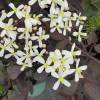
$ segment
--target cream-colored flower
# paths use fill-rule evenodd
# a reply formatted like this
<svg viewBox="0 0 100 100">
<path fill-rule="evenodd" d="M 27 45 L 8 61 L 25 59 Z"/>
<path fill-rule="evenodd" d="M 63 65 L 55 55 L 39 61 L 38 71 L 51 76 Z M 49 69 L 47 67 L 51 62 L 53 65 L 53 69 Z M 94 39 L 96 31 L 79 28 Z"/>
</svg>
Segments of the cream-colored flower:
<svg viewBox="0 0 100 100">
<path fill-rule="evenodd" d="M 33 62 L 37 62 L 35 61 L 42 63 L 46 61 L 44 60 L 43 56 L 46 51 L 44 48 L 39 54 L 39 52 L 35 50 L 35 52 L 36 56 L 33 58 Z"/>
<path fill-rule="evenodd" d="M 72 51 L 62 50 L 62 54 L 66 56 L 66 57 L 70 59 L 69 60 L 71 63 L 72 65 L 74 61 L 74 57 L 81 55 L 81 50 L 79 50 L 75 51 L 74 48 L 75 50 L 75 45 L 77 44 L 73 43 L 71 50 Z"/>
<path fill-rule="evenodd" d="M 17 7 L 14 7 L 16 6 L 12 3 L 11 3 L 8 5 L 12 8 L 12 12 L 11 10 L 7 15 L 7 17 L 10 17 L 15 13 L 18 18 L 21 19 L 23 16 L 23 14 L 21 10 L 24 8 L 24 5 L 22 4 Z"/>
<path fill-rule="evenodd" d="M 68 87 L 72 86 L 71 85 L 71 83 L 67 80 L 64 78 L 66 77 L 74 72 L 75 71 L 72 72 L 69 70 L 64 72 L 59 73 L 53 72 L 51 74 L 52 76 L 58 79 L 56 83 L 54 84 L 53 89 L 56 90 L 57 90 L 60 84 L 60 83 Z"/>
<path fill-rule="evenodd" d="M 77 32 L 73 32 L 73 36 L 78 37 L 78 41 L 81 42 L 83 40 L 81 39 L 87 36 L 87 33 L 83 32 L 82 33 L 83 25 L 80 25 L 79 27 L 79 31 Z"/>
<path fill-rule="evenodd" d="M 51 62 L 49 58 L 45 61 L 45 59 L 42 63 L 42 67 L 41 65 L 37 70 L 38 73 L 42 73 L 43 69 L 44 70 L 48 73 L 50 73 L 53 69 L 51 65 Z"/>
<path fill-rule="evenodd" d="M 75 81 L 78 82 L 79 80 L 79 78 L 83 78 L 83 75 L 81 74 L 82 72 L 83 71 L 87 69 L 87 65 L 81 66 L 79 66 L 80 59 L 79 58 L 76 62 L 75 77 Z"/>
<path fill-rule="evenodd" d="M 2 31 L 0 35 L 2 37 L 4 37 L 6 35 L 8 37 L 13 39 L 14 40 L 15 40 L 17 35 L 16 28 L 16 26 L 15 28 L 13 24 L 14 20 L 13 19 L 9 19 L 8 23 L 1 23 L 0 26 L 3 30 Z"/>
<path fill-rule="evenodd" d="M 14 51 L 14 47 L 16 49 L 18 49 L 18 47 L 14 41 L 8 38 L 4 38 L 3 41 L 3 43 L 0 43 L 0 57 L 3 57 L 5 51 L 12 52 Z"/>
<path fill-rule="evenodd" d="M 42 27 L 40 27 L 36 34 L 37 34 L 37 36 L 33 35 L 31 38 L 31 40 L 35 40 L 38 41 L 39 45 L 40 48 L 45 47 L 47 46 L 44 44 L 43 45 L 43 41 L 48 39 L 49 37 L 50 36 L 45 34 L 45 30 L 42 29 Z"/>
<path fill-rule="evenodd" d="M 76 19 L 76 26 L 80 26 L 78 25 L 83 21 L 87 20 L 87 17 L 85 16 L 81 16 L 81 13 L 79 13 L 79 15 L 75 13 L 73 15 L 74 19 Z"/>
</svg>

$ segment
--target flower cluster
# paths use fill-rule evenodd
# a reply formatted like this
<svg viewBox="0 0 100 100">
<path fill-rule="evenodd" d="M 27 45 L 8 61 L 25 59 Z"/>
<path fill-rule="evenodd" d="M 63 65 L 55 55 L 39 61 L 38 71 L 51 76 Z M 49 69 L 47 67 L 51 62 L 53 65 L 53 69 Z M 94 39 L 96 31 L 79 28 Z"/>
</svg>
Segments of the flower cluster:
<svg viewBox="0 0 100 100">
<path fill-rule="evenodd" d="M 54 90 L 58 89 L 58 88 L 60 84 L 61 83 L 68 87 L 71 86 L 71 83 L 67 80 L 65 78 L 70 75 L 75 73 L 75 81 L 78 82 L 79 80 L 79 78 L 83 78 L 82 74 L 81 73 L 82 71 L 87 69 L 87 66 L 86 65 L 82 66 L 79 66 L 79 64 L 80 58 L 79 60 L 78 56 L 81 55 L 81 50 L 74 50 L 75 48 L 75 42 L 72 46 L 72 47 L 71 51 L 64 50 L 63 49 L 61 53 L 61 51 L 57 49 L 53 52 L 50 52 L 48 57 L 46 61 L 45 60 L 41 62 L 39 59 L 38 62 L 40 62 L 42 64 L 37 70 L 38 73 L 41 73 L 44 69 L 46 73 L 51 73 L 52 76 L 58 79 L 58 81 L 54 84 L 53 88 Z M 72 67 L 72 66 L 76 61 L 76 66 Z"/>
<path fill-rule="evenodd" d="M 70 51 L 66 50 L 61 51 L 57 49 L 49 53 L 46 49 L 46 41 L 50 36 L 46 32 L 42 26 L 42 22 L 50 21 L 50 32 L 52 33 L 57 30 L 58 32 L 59 33 L 64 35 L 65 36 L 67 35 L 67 31 L 69 31 L 72 36 L 78 37 L 78 41 L 81 42 L 83 37 L 87 36 L 87 33 L 82 32 L 84 22 L 87 18 L 85 16 L 81 16 L 81 12 L 80 14 L 70 12 L 67 0 L 29 0 L 28 5 L 24 5 L 22 4 L 17 7 L 12 3 L 8 4 L 11 9 L 12 10 L 7 13 L 4 9 L 1 13 L 0 22 L 0 31 L 1 29 L 0 38 L 0 57 L 4 57 L 6 59 L 12 57 L 16 59 L 16 64 L 20 65 L 21 67 L 21 71 L 23 71 L 28 67 L 32 67 L 35 62 L 39 62 L 41 66 L 37 69 L 37 72 L 40 73 L 45 70 L 46 73 L 50 73 L 51 75 L 52 76 L 58 79 L 56 83 L 54 84 L 53 89 L 56 90 L 59 86 L 61 82 L 63 84 L 68 87 L 72 84 L 66 79 L 69 75 L 75 74 L 75 82 L 79 81 L 80 80 L 78 79 L 83 77 L 81 73 L 84 69 L 85 71 L 87 67 L 86 65 L 82 66 L 79 66 L 79 61 L 80 61 L 79 57 L 81 54 L 81 50 L 75 50 L 75 44 L 74 42 Z M 44 17 L 42 13 L 37 15 L 33 13 L 32 12 L 32 7 L 37 1 L 38 3 L 41 8 L 42 9 L 51 7 L 50 8 L 49 13 L 47 17 Z M 74 26 L 80 30 L 72 32 L 72 29 Z M 47 59 L 44 58 L 45 55 L 47 55 Z M 19 25 L 20 22 L 23 25 Z M 76 63 L 76 66 L 74 66 L 74 63 Z"/>
</svg>

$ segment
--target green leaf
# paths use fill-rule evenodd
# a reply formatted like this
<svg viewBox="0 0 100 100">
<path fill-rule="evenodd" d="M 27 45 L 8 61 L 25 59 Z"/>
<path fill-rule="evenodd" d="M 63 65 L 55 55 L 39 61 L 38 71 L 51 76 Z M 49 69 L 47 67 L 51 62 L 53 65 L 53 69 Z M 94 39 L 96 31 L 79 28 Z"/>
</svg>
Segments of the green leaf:
<svg viewBox="0 0 100 100">
<path fill-rule="evenodd" d="M 33 97 L 38 96 L 43 93 L 46 87 L 46 82 L 41 82 L 43 83 L 39 83 L 34 86 L 33 87 L 33 92 L 31 93 L 29 93 L 29 97 Z"/>
</svg>

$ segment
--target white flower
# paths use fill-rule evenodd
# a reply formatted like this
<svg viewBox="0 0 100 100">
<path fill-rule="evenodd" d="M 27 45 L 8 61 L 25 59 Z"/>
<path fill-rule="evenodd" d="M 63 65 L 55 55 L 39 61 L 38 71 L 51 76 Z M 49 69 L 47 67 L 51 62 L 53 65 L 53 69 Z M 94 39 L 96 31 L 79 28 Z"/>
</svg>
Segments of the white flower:
<svg viewBox="0 0 100 100">
<path fill-rule="evenodd" d="M 47 45 L 43 44 L 43 40 L 47 40 L 49 37 L 50 36 L 45 34 L 45 30 L 41 29 L 43 28 L 41 26 L 36 34 L 38 35 L 36 36 L 33 35 L 31 38 L 31 40 L 37 40 L 39 44 L 40 49 L 41 48 L 46 46 Z"/>
<path fill-rule="evenodd" d="M 20 51 L 17 53 L 20 53 L 19 58 L 17 60 L 17 64 L 21 65 L 23 63 L 27 63 L 28 65 L 28 67 L 32 67 L 32 62 L 33 64 L 32 57 L 35 55 L 33 51 L 32 43 L 33 42 L 29 41 L 27 42 L 26 43 L 24 48 L 25 52 Z"/>
<path fill-rule="evenodd" d="M 54 22 L 54 25 L 50 30 L 51 33 L 55 32 L 57 30 L 61 35 L 62 31 L 63 25 L 60 25 L 60 24 L 56 22 L 55 24 Z"/>
<path fill-rule="evenodd" d="M 75 77 L 75 81 L 78 82 L 79 80 L 79 78 L 83 78 L 83 75 L 81 74 L 83 70 L 86 70 L 87 68 L 87 66 L 86 65 L 82 66 L 79 66 L 80 59 L 79 58 L 76 62 Z"/>
<path fill-rule="evenodd" d="M 74 19 L 76 19 L 76 26 L 80 26 L 79 25 L 81 22 L 86 20 L 88 18 L 85 16 L 81 16 L 81 13 L 79 13 L 79 15 L 75 13 L 73 15 Z"/>
<path fill-rule="evenodd" d="M 3 41 L 5 43 L 1 44 L 0 42 L 0 57 L 3 57 L 5 49 L 6 50 L 10 52 L 13 52 L 15 47 L 17 50 L 18 47 L 14 42 L 13 40 L 6 38 L 4 38 Z"/>
<path fill-rule="evenodd" d="M 69 70 L 64 72 L 59 73 L 53 72 L 51 74 L 52 76 L 58 79 L 58 81 L 54 84 L 53 89 L 56 90 L 57 90 L 60 84 L 61 83 L 66 86 L 69 87 L 71 86 L 70 82 L 65 79 L 65 77 L 66 77 L 74 72 L 75 71 L 72 72 Z"/>
<path fill-rule="evenodd" d="M 87 35 L 87 33 L 81 32 L 83 28 L 83 25 L 80 25 L 79 27 L 79 31 L 77 32 L 73 32 L 73 36 L 78 37 L 78 41 L 81 42 L 83 37 L 86 37 Z"/>
<path fill-rule="evenodd" d="M 18 56 L 17 51 L 16 53 L 13 49 L 12 51 L 8 51 L 10 52 L 4 56 L 7 60 L 9 58 L 12 57 L 16 57 L 14 58 L 18 59 Z"/>
<path fill-rule="evenodd" d="M 36 56 L 33 58 L 33 62 L 36 62 L 37 61 L 41 63 L 45 62 L 44 58 L 43 57 L 43 56 L 46 51 L 44 48 L 39 54 L 39 52 L 35 50 L 35 52 Z"/>
<path fill-rule="evenodd" d="M 22 65 L 23 63 L 27 63 L 28 67 L 32 67 L 32 58 L 28 52 L 24 52 L 26 53 L 22 52 L 23 54 L 24 55 L 18 58 L 17 59 L 17 64 Z"/>
<path fill-rule="evenodd" d="M 61 60 L 62 56 L 60 50 L 56 49 L 54 52 L 50 52 L 49 55 L 50 61 L 54 63 L 56 63 L 60 58 Z"/>
<path fill-rule="evenodd" d="M 30 32 L 31 32 L 33 31 L 27 28 L 18 28 L 17 31 L 20 32 L 21 32 L 21 33 L 18 38 L 19 39 L 29 39 L 30 37 Z"/>
<path fill-rule="evenodd" d="M 40 15 L 33 14 L 34 25 L 41 25 L 41 23 L 40 19 L 42 16 L 42 14 L 38 14 Z"/>
<path fill-rule="evenodd" d="M 21 19 L 23 16 L 23 14 L 21 10 L 25 7 L 24 6 L 22 3 L 19 7 L 16 8 L 14 4 L 12 3 L 9 4 L 9 5 L 12 9 L 14 11 L 9 12 L 7 15 L 7 17 L 9 17 L 13 15 L 15 13 L 18 18 Z"/>
<path fill-rule="evenodd" d="M 4 23 L 0 24 L 0 27 L 3 29 L 0 35 L 2 37 L 4 37 L 6 35 L 8 37 L 12 38 L 14 41 L 16 38 L 17 32 L 16 31 L 16 27 L 13 26 L 15 25 L 12 25 L 14 21 L 13 19 L 9 19 L 8 23 Z"/>
<path fill-rule="evenodd" d="M 50 66 L 51 64 L 51 60 L 50 62 L 49 57 L 47 60 L 42 62 L 43 65 L 38 68 L 37 71 L 39 73 L 43 73 L 41 72 L 45 69 L 46 72 L 49 73 L 52 71 L 52 67 Z"/>
<path fill-rule="evenodd" d="M 72 51 L 62 50 L 62 54 L 66 56 L 68 59 L 69 57 L 69 62 L 70 60 L 72 65 L 74 61 L 74 57 L 77 56 L 81 55 L 81 50 L 75 51 L 74 52 L 75 47 L 75 43 L 73 43 L 71 50 Z"/>
<path fill-rule="evenodd" d="M 55 26 L 56 22 L 57 15 L 53 14 L 49 13 L 51 14 L 48 14 L 48 18 L 44 18 L 41 20 L 45 22 L 46 21 L 50 21 L 50 28 L 54 26 Z"/>
</svg>

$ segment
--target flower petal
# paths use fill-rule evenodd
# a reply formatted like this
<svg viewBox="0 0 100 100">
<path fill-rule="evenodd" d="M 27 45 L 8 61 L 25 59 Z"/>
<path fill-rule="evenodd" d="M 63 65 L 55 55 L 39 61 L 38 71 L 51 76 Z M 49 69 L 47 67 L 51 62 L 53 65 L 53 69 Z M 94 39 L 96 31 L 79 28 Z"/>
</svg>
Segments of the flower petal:
<svg viewBox="0 0 100 100">
<path fill-rule="evenodd" d="M 53 89 L 53 90 L 57 90 L 60 84 L 60 81 L 58 81 L 54 84 Z"/>
<path fill-rule="evenodd" d="M 65 80 L 64 79 L 63 83 L 65 86 L 70 87 L 71 85 L 71 83 L 69 81 Z"/>
<path fill-rule="evenodd" d="M 42 73 L 44 69 L 44 67 L 42 66 L 38 68 L 37 71 L 38 73 Z"/>
</svg>

